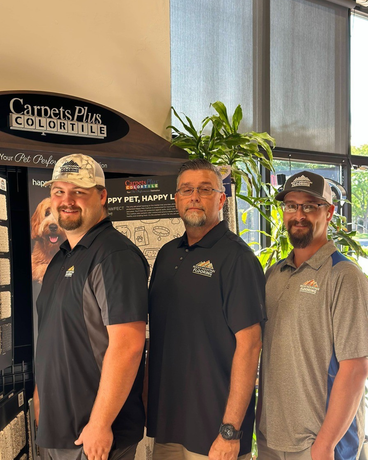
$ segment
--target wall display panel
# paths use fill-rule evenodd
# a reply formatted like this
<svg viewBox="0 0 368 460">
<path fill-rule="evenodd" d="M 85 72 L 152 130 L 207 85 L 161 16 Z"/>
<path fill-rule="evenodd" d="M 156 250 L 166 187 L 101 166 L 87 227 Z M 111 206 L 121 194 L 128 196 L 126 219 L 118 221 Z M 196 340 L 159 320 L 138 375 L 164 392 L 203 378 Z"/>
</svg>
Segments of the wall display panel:
<svg viewBox="0 0 368 460">
<path fill-rule="evenodd" d="M 327 2 L 312 0 L 276 0 L 271 2 L 270 47 L 270 111 L 271 133 L 279 147 L 346 154 L 348 146 L 348 94 L 347 90 L 348 66 L 348 9 Z"/>
<path fill-rule="evenodd" d="M 26 419 L 24 409 L 24 391 L 22 390 L 17 393 L 12 393 L 2 401 L 0 403 L 0 458 L 6 460 L 11 460 L 17 457 L 26 445 Z"/>
<path fill-rule="evenodd" d="M 12 281 L 10 240 L 8 202 L 7 192 L 8 194 L 7 182 L 4 178 L 0 176 L 0 370 L 4 369 L 12 364 L 13 354 L 13 336 L 12 313 L 12 304 L 13 300 L 12 289 Z"/>
<path fill-rule="evenodd" d="M 6 196 L 4 195 L 0 195 L 0 220 L 5 221 L 7 221 L 8 217 L 7 208 Z"/>
</svg>

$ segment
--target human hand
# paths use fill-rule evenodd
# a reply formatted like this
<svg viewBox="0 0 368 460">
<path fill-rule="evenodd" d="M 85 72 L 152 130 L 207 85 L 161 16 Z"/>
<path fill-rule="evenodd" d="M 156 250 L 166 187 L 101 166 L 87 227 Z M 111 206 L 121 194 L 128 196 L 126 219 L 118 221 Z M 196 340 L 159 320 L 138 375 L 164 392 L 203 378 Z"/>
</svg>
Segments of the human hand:
<svg viewBox="0 0 368 460">
<path fill-rule="evenodd" d="M 311 456 L 312 460 L 334 460 L 334 448 L 319 443 L 317 439 L 313 445 L 312 444 L 311 451 Z"/>
<path fill-rule="evenodd" d="M 75 445 L 83 445 L 83 449 L 84 453 L 88 460 L 107 460 L 112 444 L 113 440 L 113 436 L 112 432 L 111 427 L 104 427 L 93 425 L 90 421 L 84 428 L 81 433 L 79 437 L 75 442 Z"/>
<path fill-rule="evenodd" d="M 211 446 L 208 456 L 209 460 L 237 460 L 240 448 L 240 440 L 226 440 L 219 434 Z"/>
</svg>

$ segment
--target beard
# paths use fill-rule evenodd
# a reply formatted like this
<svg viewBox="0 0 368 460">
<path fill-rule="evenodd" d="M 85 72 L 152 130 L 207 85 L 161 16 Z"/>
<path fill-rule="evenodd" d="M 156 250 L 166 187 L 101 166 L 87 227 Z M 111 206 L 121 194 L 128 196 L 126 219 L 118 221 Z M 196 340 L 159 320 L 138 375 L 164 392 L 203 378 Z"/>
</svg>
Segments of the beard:
<svg viewBox="0 0 368 460">
<path fill-rule="evenodd" d="M 294 248 L 301 248 L 299 249 L 305 248 L 310 245 L 313 240 L 313 227 L 312 223 L 306 220 L 303 221 L 303 225 L 308 228 L 308 231 L 303 233 L 299 232 L 291 233 L 292 226 L 300 223 L 296 220 L 291 220 L 293 221 L 289 221 L 287 231 L 288 231 L 289 239 L 291 243 Z"/>
<path fill-rule="evenodd" d="M 201 213 L 191 212 L 191 213 L 187 215 L 186 213 L 187 209 L 185 211 L 184 215 L 182 219 L 185 225 L 189 227 L 201 227 L 205 225 L 207 218 L 206 214 L 205 214 L 203 209 L 199 208 L 202 212 Z"/>
<path fill-rule="evenodd" d="M 59 214 L 58 217 L 58 223 L 61 228 L 67 231 L 75 230 L 75 229 L 79 228 L 82 224 L 82 216 L 80 211 L 79 216 L 78 218 L 74 220 L 70 220 L 66 217 L 62 216 L 63 215 L 59 212 L 64 209 L 76 210 L 81 211 L 80 208 L 71 208 L 61 207 L 57 209 L 57 210 Z"/>
</svg>

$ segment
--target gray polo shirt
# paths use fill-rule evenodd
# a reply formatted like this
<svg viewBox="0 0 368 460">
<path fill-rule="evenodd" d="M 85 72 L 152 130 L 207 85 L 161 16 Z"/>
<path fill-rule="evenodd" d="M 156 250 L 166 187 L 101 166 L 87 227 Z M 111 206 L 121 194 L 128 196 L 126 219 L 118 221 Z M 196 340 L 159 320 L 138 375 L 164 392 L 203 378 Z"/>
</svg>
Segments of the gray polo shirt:
<svg viewBox="0 0 368 460">
<path fill-rule="evenodd" d="M 297 268 L 293 262 L 293 251 L 286 259 L 271 267 L 267 274 L 266 297 L 266 305 L 268 320 L 265 327 L 263 347 L 262 383 L 263 401 L 260 430 L 266 438 L 269 447 L 280 451 L 297 452 L 310 447 L 319 431 L 326 414 L 331 389 L 341 360 L 351 359 L 368 356 L 368 280 L 358 267 L 339 252 L 332 242 L 328 242 L 307 261 Z M 354 454 L 364 436 L 364 404 L 362 399 L 361 407 L 347 433 L 337 446 L 335 453 L 335 459 L 355 458 Z"/>
</svg>

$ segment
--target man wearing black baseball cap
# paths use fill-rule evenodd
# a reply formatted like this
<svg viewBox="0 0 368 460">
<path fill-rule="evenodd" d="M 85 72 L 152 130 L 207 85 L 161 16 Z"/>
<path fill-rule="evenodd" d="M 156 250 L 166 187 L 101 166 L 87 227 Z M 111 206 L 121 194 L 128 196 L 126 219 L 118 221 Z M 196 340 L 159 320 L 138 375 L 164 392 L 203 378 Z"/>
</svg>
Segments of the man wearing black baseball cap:
<svg viewBox="0 0 368 460">
<path fill-rule="evenodd" d="M 281 459 L 296 460 L 347 460 L 358 459 L 364 436 L 364 387 L 368 372 L 368 280 L 356 265 L 339 252 L 332 241 L 328 241 L 327 230 L 334 211 L 331 188 L 325 178 L 308 170 L 290 176 L 282 190 L 276 195 L 276 199 L 282 202 L 284 222 L 294 249 L 287 258 L 272 266 L 267 273 L 266 302 L 268 321 L 265 326 L 261 372 L 261 410 L 258 436 L 259 456 L 261 460 Z"/>
</svg>

